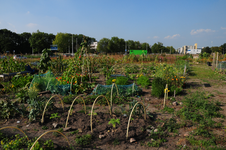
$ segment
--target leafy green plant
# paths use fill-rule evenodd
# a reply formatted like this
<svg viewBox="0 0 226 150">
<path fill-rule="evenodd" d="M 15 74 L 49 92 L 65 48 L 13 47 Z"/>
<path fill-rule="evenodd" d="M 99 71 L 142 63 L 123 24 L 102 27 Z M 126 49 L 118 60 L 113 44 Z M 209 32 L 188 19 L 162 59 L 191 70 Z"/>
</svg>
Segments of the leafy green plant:
<svg viewBox="0 0 226 150">
<path fill-rule="evenodd" d="M 143 114 L 144 114 L 144 109 L 142 104 L 138 103 L 134 109 L 133 111 L 133 115 L 140 116 Z M 131 112 L 133 108 L 138 101 L 136 100 L 132 100 L 134 101 L 129 102 L 129 111 Z"/>
<path fill-rule="evenodd" d="M 164 111 L 168 112 L 169 113 L 174 113 L 174 108 L 172 108 L 165 106 L 163 110 Z"/>
<path fill-rule="evenodd" d="M 201 146 L 206 148 L 211 146 L 215 146 L 216 145 L 216 141 L 215 137 L 213 137 L 209 139 L 196 139 L 196 138 L 192 136 L 187 138 L 188 140 L 191 144 L 191 145 L 196 146 Z"/>
<path fill-rule="evenodd" d="M 117 123 L 120 124 L 120 119 L 116 119 L 112 118 L 108 123 L 108 124 L 112 124 L 113 126 L 113 128 L 115 128 Z"/>
<path fill-rule="evenodd" d="M 63 102 L 67 104 L 71 104 L 74 99 L 75 99 L 76 95 L 74 95 L 70 94 L 70 95 L 67 96 L 67 95 L 63 97 Z M 76 100 L 74 104 L 77 104 L 77 102 Z"/>
<path fill-rule="evenodd" d="M 51 119 L 60 118 L 60 116 L 58 116 L 58 113 L 55 113 L 51 114 L 50 120 Z"/>
<path fill-rule="evenodd" d="M 82 146 L 86 146 L 90 144 L 92 139 L 92 135 L 88 134 L 80 136 L 78 136 L 76 137 L 75 141 L 77 145 Z"/>
<path fill-rule="evenodd" d="M 23 75 L 19 74 L 14 76 L 11 81 L 12 85 L 12 86 L 14 89 L 18 88 L 22 88 L 23 87 L 27 84 L 32 81 L 33 77 L 33 75 L 32 75 L 28 73 L 29 74 Z"/>
<path fill-rule="evenodd" d="M 28 103 L 29 115 L 28 114 L 29 121 L 37 120 L 36 119 L 37 117 L 41 115 L 44 109 L 46 101 L 46 97 L 38 97 L 40 96 L 37 97 L 32 99 L 28 99 L 27 102 Z M 55 107 L 52 101 L 51 100 L 48 104 L 47 109 L 50 110 L 54 108 L 55 108 Z"/>
<path fill-rule="evenodd" d="M 79 130 L 74 130 L 76 131 L 72 131 L 71 134 L 73 135 L 74 134 L 78 134 L 79 132 Z"/>
<path fill-rule="evenodd" d="M 140 67 L 136 65 L 132 65 L 134 66 L 127 66 L 125 67 L 125 71 L 127 74 L 134 73 L 138 73 L 139 71 L 139 69 Z"/>
<path fill-rule="evenodd" d="M 158 98 L 163 96 L 164 94 L 164 90 L 166 85 L 166 81 L 163 79 L 159 77 L 157 77 L 153 79 L 152 84 L 152 90 L 151 95 L 154 96 L 158 97 Z"/>
<path fill-rule="evenodd" d="M 42 128 L 43 130 L 47 130 L 49 128 L 47 126 L 43 126 Z"/>
<path fill-rule="evenodd" d="M 6 119 L 10 119 L 9 118 L 14 116 L 20 112 L 18 108 L 19 106 L 18 107 L 18 102 L 14 101 L 11 101 L 8 99 L 4 100 L 0 100 L 0 108 L 1 112 L 0 114 L 0 118 Z"/>
<path fill-rule="evenodd" d="M 14 137 L 8 138 L 10 137 L 4 136 L 0 131 L 0 138 L 1 144 L 1 148 L 5 150 L 15 150 L 30 149 L 31 147 L 34 143 L 37 138 L 32 139 L 28 141 L 27 142 L 27 137 L 20 137 L 20 135 L 18 134 Z M 36 144 L 33 150 L 54 150 L 54 146 L 52 140 L 47 140 L 45 141 L 39 140 Z"/>
<path fill-rule="evenodd" d="M 142 86 L 144 88 L 149 88 L 147 87 L 151 84 L 149 78 L 146 76 L 142 76 L 138 77 L 136 84 L 137 82 L 137 84 Z"/>
<path fill-rule="evenodd" d="M 39 65 L 38 66 L 41 73 L 42 71 L 42 73 L 48 70 L 48 69 L 51 65 L 50 61 L 51 62 L 50 56 L 51 54 L 51 50 L 45 49 L 42 51 L 42 55 L 41 56 Z"/>
</svg>

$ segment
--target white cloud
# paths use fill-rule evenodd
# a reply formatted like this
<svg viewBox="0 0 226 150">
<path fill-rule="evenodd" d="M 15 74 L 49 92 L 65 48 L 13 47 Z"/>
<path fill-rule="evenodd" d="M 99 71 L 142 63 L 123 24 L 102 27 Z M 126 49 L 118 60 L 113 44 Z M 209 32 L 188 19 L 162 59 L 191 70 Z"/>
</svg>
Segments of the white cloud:
<svg viewBox="0 0 226 150">
<path fill-rule="evenodd" d="M 226 27 L 221 27 L 222 30 L 225 30 L 226 28 Z"/>
<path fill-rule="evenodd" d="M 176 34 L 172 36 L 169 35 L 164 38 L 166 39 L 172 39 L 177 37 L 181 37 L 180 36 L 179 34 Z"/>
<path fill-rule="evenodd" d="M 155 39 L 160 38 L 157 36 L 152 37 Z"/>
<path fill-rule="evenodd" d="M 215 30 L 207 29 L 199 29 L 197 30 L 193 30 L 189 33 L 192 35 L 193 35 L 204 32 L 208 33 L 211 32 L 215 32 Z"/>
<path fill-rule="evenodd" d="M 30 23 L 26 25 L 27 27 L 32 28 L 37 26 L 38 25 L 34 23 Z"/>
<path fill-rule="evenodd" d="M 27 14 L 30 14 L 30 11 L 27 11 Z"/>
</svg>

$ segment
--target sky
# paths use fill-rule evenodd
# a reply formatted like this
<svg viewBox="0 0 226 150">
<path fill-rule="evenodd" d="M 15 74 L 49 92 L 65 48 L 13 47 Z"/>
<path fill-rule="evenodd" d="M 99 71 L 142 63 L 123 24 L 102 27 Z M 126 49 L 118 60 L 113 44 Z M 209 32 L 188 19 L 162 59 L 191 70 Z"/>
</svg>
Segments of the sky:
<svg viewBox="0 0 226 150">
<path fill-rule="evenodd" d="M 146 42 L 152 45 L 158 42 L 162 42 L 164 46 L 172 46 L 176 49 L 185 45 L 193 45 L 197 43 L 199 48 L 210 46 L 219 46 L 226 43 L 226 0 L 0 0 L 0 29 L 7 29 L 19 34 L 24 32 L 28 32 L 32 33 L 38 30 L 41 32 L 56 34 L 60 32 L 62 33 L 81 34 L 94 38 L 98 41 L 104 38 L 110 38 L 115 36 L 128 40 L 140 41 L 142 43 Z"/>
</svg>

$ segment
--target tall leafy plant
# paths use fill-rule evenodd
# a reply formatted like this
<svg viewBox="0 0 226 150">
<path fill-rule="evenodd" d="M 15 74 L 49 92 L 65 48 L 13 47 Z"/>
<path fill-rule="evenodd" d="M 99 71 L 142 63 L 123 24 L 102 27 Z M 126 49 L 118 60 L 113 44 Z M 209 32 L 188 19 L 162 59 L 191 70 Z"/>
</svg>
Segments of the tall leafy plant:
<svg viewBox="0 0 226 150">
<path fill-rule="evenodd" d="M 42 52 L 41 59 L 40 57 L 40 62 L 38 66 L 40 70 L 41 73 L 42 71 L 42 73 L 48 70 L 48 67 L 52 66 L 51 65 L 51 61 L 50 56 L 52 52 L 50 51 L 52 50 L 44 49 Z"/>
</svg>

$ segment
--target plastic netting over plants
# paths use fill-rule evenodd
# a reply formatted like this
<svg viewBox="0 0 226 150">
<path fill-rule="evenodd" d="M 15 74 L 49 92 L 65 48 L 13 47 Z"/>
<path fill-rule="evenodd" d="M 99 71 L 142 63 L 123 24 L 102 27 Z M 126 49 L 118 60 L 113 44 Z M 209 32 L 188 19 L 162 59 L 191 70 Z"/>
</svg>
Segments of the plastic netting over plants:
<svg viewBox="0 0 226 150">
<path fill-rule="evenodd" d="M 106 95 L 111 94 L 111 90 L 113 94 L 117 94 L 121 96 L 131 96 L 140 95 L 142 91 L 138 86 L 134 84 L 126 85 L 118 85 L 114 84 L 110 85 L 104 85 L 98 84 L 94 90 L 92 91 L 91 95 Z"/>
<path fill-rule="evenodd" d="M 29 89 L 35 91 L 39 92 L 43 91 L 47 91 L 47 90 L 52 92 L 53 93 L 62 94 L 60 95 L 65 95 L 69 94 L 70 90 L 70 84 L 63 85 L 58 81 L 54 75 L 54 74 L 49 71 L 50 72 L 48 72 L 44 74 L 35 75 L 30 85 Z"/>
<path fill-rule="evenodd" d="M 219 69 L 226 69 L 226 61 L 222 61 L 221 63 L 220 61 L 217 67 Z"/>
</svg>

